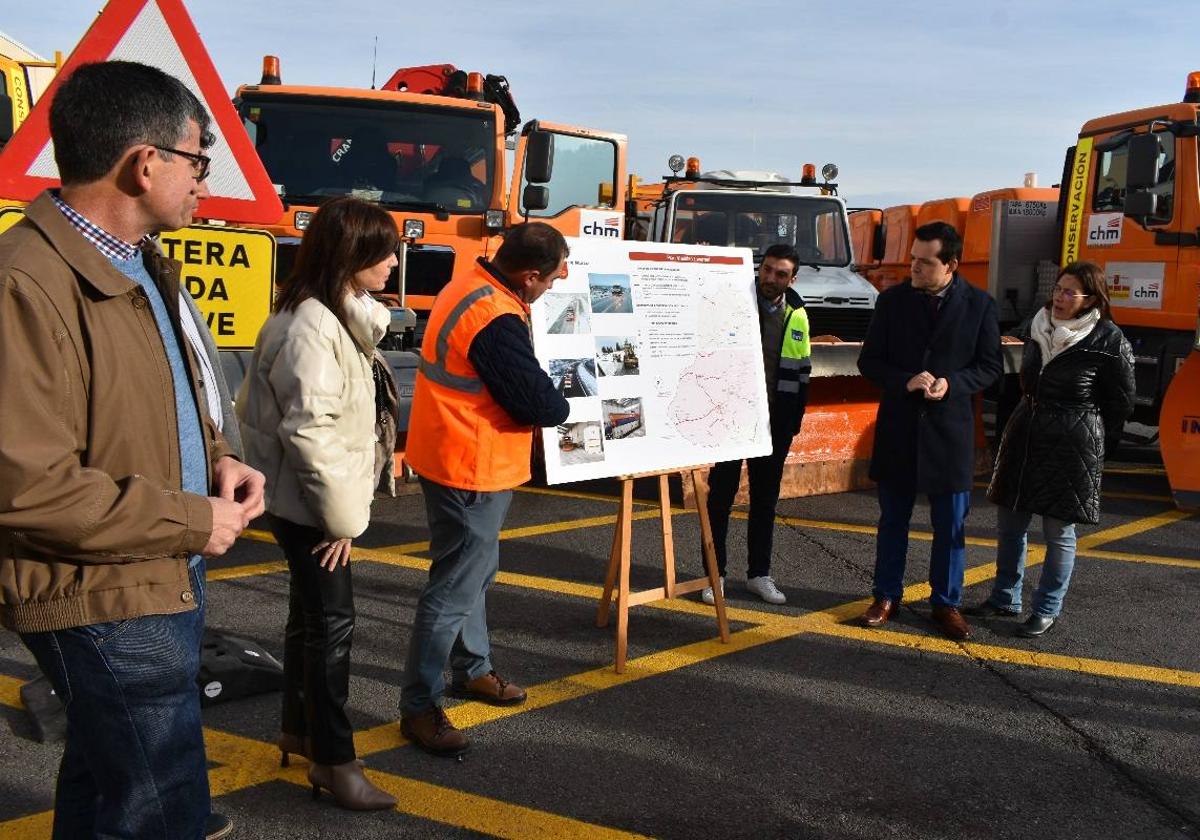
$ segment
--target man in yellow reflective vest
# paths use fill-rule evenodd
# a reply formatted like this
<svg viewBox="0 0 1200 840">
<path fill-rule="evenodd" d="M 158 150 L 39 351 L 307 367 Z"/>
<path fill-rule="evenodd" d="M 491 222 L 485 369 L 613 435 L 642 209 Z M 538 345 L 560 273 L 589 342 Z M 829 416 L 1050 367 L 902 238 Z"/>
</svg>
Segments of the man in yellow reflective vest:
<svg viewBox="0 0 1200 840">
<path fill-rule="evenodd" d="M 770 574 L 774 522 L 784 464 L 793 437 L 799 432 L 805 410 L 811 369 L 809 323 L 801 297 L 790 287 L 801 261 L 796 250 L 788 244 L 776 244 L 767 249 L 758 273 L 756 285 L 772 439 L 771 454 L 746 460 L 749 483 L 750 504 L 747 541 L 748 549 L 747 589 L 768 603 L 782 604 L 787 601 Z M 726 543 L 731 509 L 740 483 L 742 460 L 716 463 L 709 472 L 708 510 L 717 559 L 721 587 L 723 593 L 727 561 Z M 707 586 L 701 594 L 705 603 L 714 603 L 713 589 Z"/>
<path fill-rule="evenodd" d="M 446 663 L 452 665 L 452 695 L 500 706 L 520 705 L 526 697 L 524 689 L 498 676 L 492 666 L 484 600 L 497 571 L 499 533 L 515 488 L 529 480 L 533 429 L 565 422 L 570 407 L 534 355 L 529 328 L 529 306 L 565 274 L 568 248 L 561 234 L 547 224 L 534 222 L 512 228 L 491 261 L 480 258 L 471 274 L 451 281 L 436 298 L 424 336 L 410 417 L 407 461 L 421 480 L 431 537 L 432 568 L 418 602 L 401 691 L 401 728 L 403 735 L 427 751 L 439 755 L 460 755 L 469 747 L 465 734 L 453 727 L 441 707 Z"/>
</svg>

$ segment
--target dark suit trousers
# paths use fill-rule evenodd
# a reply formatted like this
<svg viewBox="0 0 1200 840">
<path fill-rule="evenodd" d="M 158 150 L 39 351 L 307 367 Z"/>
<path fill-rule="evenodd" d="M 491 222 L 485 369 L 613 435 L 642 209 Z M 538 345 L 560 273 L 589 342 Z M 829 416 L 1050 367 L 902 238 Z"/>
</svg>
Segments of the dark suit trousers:
<svg viewBox="0 0 1200 840">
<path fill-rule="evenodd" d="M 288 734 L 312 736 L 312 761 L 332 766 L 355 760 L 352 728 L 345 711 L 349 688 L 350 656 L 355 618 L 350 565 L 336 567 L 332 572 L 319 567 L 319 557 L 311 552 L 324 536 L 320 530 L 271 515 L 271 529 L 286 556 L 290 572 L 289 607 L 284 646 L 284 683 L 281 730 Z"/>
<path fill-rule="evenodd" d="M 746 460 L 749 483 L 750 505 L 747 536 L 748 550 L 748 566 L 747 579 L 770 574 L 774 524 L 783 468 L 792 438 L 776 433 L 773 437 L 773 449 L 769 455 Z M 708 476 L 709 492 L 707 504 L 720 576 L 725 576 L 727 563 L 727 539 L 731 509 L 739 486 L 743 460 L 716 463 L 711 469 Z"/>
</svg>

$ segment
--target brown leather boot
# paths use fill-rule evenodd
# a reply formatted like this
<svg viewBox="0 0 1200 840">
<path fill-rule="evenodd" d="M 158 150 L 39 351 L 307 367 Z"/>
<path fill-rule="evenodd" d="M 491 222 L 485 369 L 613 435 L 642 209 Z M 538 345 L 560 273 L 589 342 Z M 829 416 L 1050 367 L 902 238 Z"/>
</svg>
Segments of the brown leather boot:
<svg viewBox="0 0 1200 840">
<path fill-rule="evenodd" d="M 482 676 L 462 684 L 453 685 L 450 692 L 452 696 L 464 699 L 474 700 L 496 706 L 512 706 L 524 703 L 528 696 L 524 689 L 499 677 L 494 670 Z"/>
<path fill-rule="evenodd" d="M 338 765 L 310 764 L 307 775 L 312 787 L 313 799 L 319 799 L 321 789 L 329 790 L 338 806 L 349 810 L 360 811 L 382 810 L 393 808 L 397 803 L 396 799 L 370 782 L 365 776 L 361 765 L 356 760 Z"/>
<path fill-rule="evenodd" d="M 401 717 L 400 727 L 402 735 L 422 749 L 432 754 L 442 756 L 457 756 L 467 752 L 470 745 L 466 735 L 452 725 L 441 706 L 435 706 L 427 711 L 411 716 Z"/>
</svg>

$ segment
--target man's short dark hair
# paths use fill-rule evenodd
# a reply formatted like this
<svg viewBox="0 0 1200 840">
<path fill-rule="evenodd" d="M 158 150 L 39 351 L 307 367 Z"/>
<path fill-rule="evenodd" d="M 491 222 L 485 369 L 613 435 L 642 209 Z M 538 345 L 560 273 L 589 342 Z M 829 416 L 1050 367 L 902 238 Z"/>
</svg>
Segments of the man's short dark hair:
<svg viewBox="0 0 1200 840">
<path fill-rule="evenodd" d="M 153 67 L 135 62 L 110 61 L 80 65 L 59 87 L 51 105 L 49 119 L 50 131 L 61 182 L 65 185 L 92 183 L 103 178 L 130 148 L 139 144 L 176 148 L 187 136 L 189 119 L 199 125 L 201 149 L 211 146 L 215 139 L 209 131 L 210 117 L 194 94 L 179 80 Z"/>
<path fill-rule="evenodd" d="M 507 232 L 502 243 L 496 253 L 493 262 L 501 271 L 515 273 L 534 269 L 544 276 L 552 273 L 569 254 L 567 243 L 560 232 L 546 223 L 530 222 L 513 227 Z"/>
<path fill-rule="evenodd" d="M 918 227 L 915 232 L 915 238 L 923 242 L 940 241 L 941 245 L 937 257 L 943 264 L 947 264 L 952 260 L 961 260 L 963 247 L 961 238 L 953 226 L 943 221 L 935 221 Z"/>
<path fill-rule="evenodd" d="M 785 243 L 778 243 L 768 247 L 763 254 L 763 261 L 767 258 L 772 258 L 778 260 L 788 260 L 793 264 L 792 275 L 795 276 L 798 270 L 800 263 L 800 259 L 798 251 L 792 245 Z"/>
</svg>

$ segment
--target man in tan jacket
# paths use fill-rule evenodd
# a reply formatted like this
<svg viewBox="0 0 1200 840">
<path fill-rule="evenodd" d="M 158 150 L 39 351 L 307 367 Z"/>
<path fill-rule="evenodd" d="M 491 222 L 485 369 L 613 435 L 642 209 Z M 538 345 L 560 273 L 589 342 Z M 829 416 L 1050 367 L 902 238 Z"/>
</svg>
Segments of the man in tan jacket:
<svg viewBox="0 0 1200 840">
<path fill-rule="evenodd" d="M 187 225 L 206 190 L 209 117 L 197 99 L 177 80 L 151 67 L 122 61 L 80 66 L 62 83 L 51 106 L 50 127 L 63 189 L 42 194 L 27 208 L 26 219 L 0 238 L 0 607 L 0 624 L 18 633 L 67 707 L 67 739 L 56 791 L 54 837 L 196 838 L 219 835 L 228 821 L 211 814 L 196 681 L 204 610 L 204 556 L 221 556 L 263 506 L 263 477 L 235 459 L 208 416 L 200 366 L 180 324 L 179 265 L 163 257 L 148 236 Z"/>
</svg>

